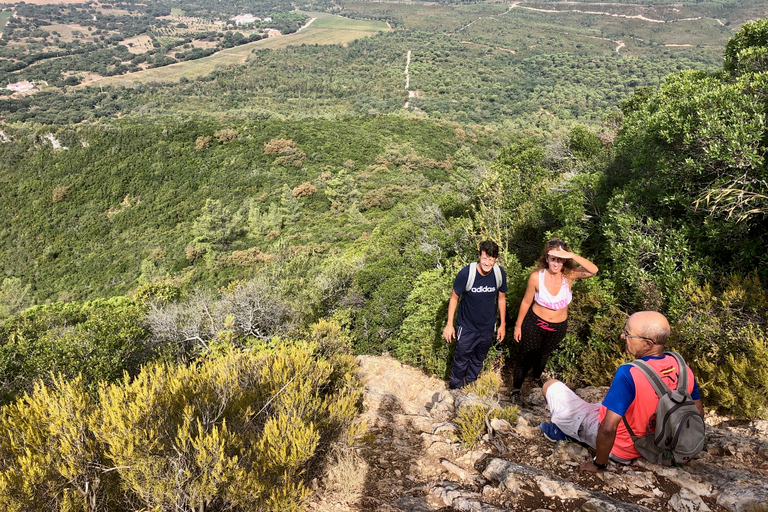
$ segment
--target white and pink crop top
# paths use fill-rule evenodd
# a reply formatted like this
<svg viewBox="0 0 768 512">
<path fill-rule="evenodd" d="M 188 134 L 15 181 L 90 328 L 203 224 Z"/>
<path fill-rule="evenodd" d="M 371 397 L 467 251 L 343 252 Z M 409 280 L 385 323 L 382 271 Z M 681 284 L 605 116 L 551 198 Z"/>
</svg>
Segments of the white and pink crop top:
<svg viewBox="0 0 768 512">
<path fill-rule="evenodd" d="M 563 276 L 561 286 L 557 295 L 553 296 L 546 287 L 544 278 L 545 268 L 539 272 L 539 283 L 538 290 L 535 294 L 534 301 L 543 307 L 553 310 L 560 310 L 566 308 L 572 300 L 572 294 L 567 278 Z"/>
</svg>

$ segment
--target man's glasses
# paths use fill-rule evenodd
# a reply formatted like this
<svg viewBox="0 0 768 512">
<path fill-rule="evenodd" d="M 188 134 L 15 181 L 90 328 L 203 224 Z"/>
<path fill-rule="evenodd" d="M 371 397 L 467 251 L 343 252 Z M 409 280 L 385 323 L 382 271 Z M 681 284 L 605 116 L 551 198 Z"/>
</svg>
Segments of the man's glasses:
<svg viewBox="0 0 768 512">
<path fill-rule="evenodd" d="M 641 336 L 633 335 L 629 334 L 627 330 L 625 328 L 622 333 L 625 338 L 633 338 L 644 339 L 650 341 L 651 341 L 651 343 L 655 344 L 654 340 L 650 338 Z"/>
<path fill-rule="evenodd" d="M 550 240 L 549 242 L 548 240 L 548 245 L 552 246 L 559 245 L 563 247 L 564 248 L 566 247 L 566 243 L 562 241 L 558 240 Z"/>
</svg>

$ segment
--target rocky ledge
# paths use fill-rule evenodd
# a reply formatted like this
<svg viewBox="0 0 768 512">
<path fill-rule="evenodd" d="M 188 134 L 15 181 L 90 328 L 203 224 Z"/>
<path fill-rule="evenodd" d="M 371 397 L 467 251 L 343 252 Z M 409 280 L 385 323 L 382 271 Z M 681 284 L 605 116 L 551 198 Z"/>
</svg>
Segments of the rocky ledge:
<svg viewBox="0 0 768 512">
<path fill-rule="evenodd" d="M 510 510 L 529 511 L 583 511 L 768 512 L 768 421 L 735 422 L 711 413 L 707 414 L 707 449 L 684 467 L 662 467 L 639 460 L 627 467 L 609 464 L 609 470 L 596 474 L 579 474 L 578 465 L 592 457 L 588 449 L 576 443 L 550 443 L 540 432 L 537 425 L 550 419 L 540 389 L 529 389 L 515 426 L 500 420 L 489 423 L 490 430 L 473 448 L 464 447 L 457 439 L 458 427 L 453 421 L 460 409 L 481 401 L 491 406 L 511 405 L 501 397 L 494 400 L 483 399 L 458 391 L 448 391 L 443 381 L 428 376 L 389 357 L 360 356 L 358 364 L 366 385 L 364 417 L 369 427 L 369 442 L 357 451 L 359 488 L 340 494 L 325 487 L 321 478 L 308 508 L 313 510 L 397 512 L 456 511 L 490 512 Z M 587 400 L 599 401 L 608 389 L 588 388 L 576 391 Z"/>
</svg>

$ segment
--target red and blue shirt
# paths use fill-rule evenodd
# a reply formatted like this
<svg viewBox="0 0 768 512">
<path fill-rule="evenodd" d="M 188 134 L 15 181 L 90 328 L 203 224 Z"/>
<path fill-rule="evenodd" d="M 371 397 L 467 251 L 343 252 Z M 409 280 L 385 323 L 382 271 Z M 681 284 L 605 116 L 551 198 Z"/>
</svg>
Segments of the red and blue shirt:
<svg viewBox="0 0 768 512">
<path fill-rule="evenodd" d="M 610 388 L 600 408 L 600 422 L 604 419 L 607 409 L 626 418 L 631 428 L 636 435 L 644 435 L 651 417 L 655 414 L 658 402 L 658 398 L 652 386 L 640 369 L 630 364 L 625 364 L 618 368 Z M 642 358 L 660 375 L 662 380 L 672 389 L 677 389 L 680 368 L 674 356 L 666 355 L 662 357 L 647 356 Z M 623 421 L 619 424 L 612 452 L 616 456 L 626 460 L 630 460 L 642 456 L 636 449 Z M 686 366 L 688 374 L 688 391 L 694 400 L 700 400 L 700 393 L 698 385 L 690 368 Z"/>
</svg>

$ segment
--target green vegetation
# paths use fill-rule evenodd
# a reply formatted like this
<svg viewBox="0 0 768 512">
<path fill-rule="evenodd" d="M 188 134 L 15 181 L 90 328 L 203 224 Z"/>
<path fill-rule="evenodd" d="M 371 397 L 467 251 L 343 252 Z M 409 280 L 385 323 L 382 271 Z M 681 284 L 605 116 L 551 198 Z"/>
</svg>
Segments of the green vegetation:
<svg viewBox="0 0 768 512">
<path fill-rule="evenodd" d="M 487 235 L 501 242 L 510 279 L 510 315 L 522 292 L 526 272 L 547 233 L 558 234 L 595 259 L 603 270 L 597 278 L 578 285 L 567 339 L 550 367 L 565 378 L 601 385 L 623 356 L 615 341 L 624 313 L 649 308 L 666 311 L 673 322 L 685 322 L 696 288 L 718 295 L 737 268 L 758 268 L 758 282 L 765 283 L 764 184 L 761 141 L 765 132 L 759 98 L 762 90 L 761 23 L 749 25 L 728 45 L 725 71 L 714 73 L 688 71 L 669 76 L 657 89 L 644 88 L 607 119 L 601 131 L 577 125 L 542 137 L 396 114 L 278 120 L 255 105 L 240 114 L 263 120 L 144 114 L 96 124 L 58 127 L 12 123 L 3 129 L 1 207 L 8 221 L 0 233 L 5 277 L 2 313 L 10 317 L 29 304 L 112 297 L 167 281 L 180 292 L 155 312 L 163 312 L 176 328 L 150 336 L 173 353 L 197 357 L 208 351 L 212 338 L 201 317 L 191 339 L 187 330 L 201 292 L 220 312 L 216 325 L 222 328 L 232 296 L 271 293 L 276 323 L 243 323 L 242 333 L 259 337 L 281 335 L 333 314 L 351 331 L 355 352 L 388 352 L 438 375 L 445 375 L 450 348 L 440 340 L 446 294 L 455 271 L 473 257 L 473 244 Z M 320 95 L 340 92 L 344 81 L 299 65 L 308 53 L 323 58 L 357 55 L 361 63 L 402 57 L 409 40 L 394 31 L 389 54 L 366 51 L 371 38 L 343 46 L 315 46 L 263 52 L 246 67 L 218 72 L 212 81 L 188 85 L 189 89 L 227 100 L 227 84 L 249 84 L 243 91 L 285 89 L 295 106 L 308 108 Z M 712 332 L 758 325 L 743 347 L 696 364 L 707 397 L 720 377 L 705 364 L 730 369 L 759 391 L 765 376 L 741 369 L 740 357 L 763 358 L 764 321 L 736 314 Z M 296 74 L 314 72 L 321 80 L 297 82 L 251 72 L 256 65 L 279 66 L 281 61 Z M 7 397 L 29 388 L 35 364 L 10 371 Z M 494 346 L 489 365 L 515 356 L 516 346 Z M 34 357 L 52 357 L 47 334 L 41 332 Z M 739 415 L 764 415 L 764 406 L 758 397 Z M 366 101 L 353 90 L 338 97 Z M 114 378 L 96 373 L 85 381 Z M 25 353 L 9 344 L 11 355 Z M 190 95 L 186 108 L 200 100 Z"/>
<path fill-rule="evenodd" d="M 271 38 L 267 38 L 218 51 L 214 55 L 172 64 L 168 66 L 138 71 L 118 76 L 100 78 L 94 79 L 101 86 L 134 86 L 138 84 L 151 84 L 166 82 L 188 81 L 188 77 L 203 77 L 217 70 L 223 69 L 231 65 L 244 64 L 249 57 L 254 57 L 263 49 L 282 49 L 289 46 L 312 45 L 327 45 L 346 44 L 356 39 L 374 35 L 388 29 L 383 22 L 371 22 L 335 17 L 320 13 L 305 13 L 317 19 L 302 31 Z M 265 67 L 262 62 L 259 67 Z"/>
<path fill-rule="evenodd" d="M 124 372 L 134 376 L 143 364 L 153 357 L 147 341 L 148 333 L 143 326 L 144 311 L 125 297 L 116 297 L 108 300 L 99 300 L 87 303 L 57 303 L 47 306 L 37 306 L 7 320 L 0 329 L 0 373 L 2 377 L 2 398 L 4 403 L 26 392 L 32 392 L 32 382 L 41 378 L 49 382 L 52 375 L 58 375 L 66 380 L 80 376 L 82 385 L 94 395 L 101 381 L 114 381 L 122 377 Z"/>
<path fill-rule="evenodd" d="M 6 77 L 39 70 L 38 81 L 82 58 L 82 67 L 31 96 L 3 98 L 0 131 L 0 322 L 0 424 L 10 434 L 0 441 L 0 502 L 10 510 L 93 510 L 97 502 L 114 509 L 294 510 L 301 506 L 311 474 L 330 458 L 357 467 L 346 444 L 361 393 L 350 353 L 388 353 L 435 375 L 446 376 L 451 347 L 441 339 L 451 281 L 457 270 L 474 258 L 478 240 L 498 240 L 509 277 L 508 315 L 515 316 L 529 271 L 547 237 L 558 235 L 601 267 L 597 277 L 576 284 L 566 340 L 550 360 L 549 371 L 572 383 L 604 385 L 625 356 L 618 339 L 627 314 L 648 308 L 665 312 L 674 327 L 670 348 L 681 351 L 697 375 L 706 406 L 740 418 L 768 417 L 768 272 L 766 122 L 768 20 L 744 21 L 766 15 L 757 2 L 716 2 L 650 6 L 527 2 L 512 7 L 494 3 L 451 2 L 429 5 L 371 2 L 302 6 L 329 11 L 295 36 L 249 42 L 218 31 L 206 48 L 233 41 L 231 50 L 206 58 L 178 32 L 250 9 L 298 25 L 307 17 L 283 4 L 222 2 L 215 13 L 194 3 L 158 3 L 40 7 L 26 4 L 2 50 Z M 132 50 L 152 53 L 152 65 L 199 58 L 146 71 L 157 82 L 77 88 L 55 83 L 115 71 Z M 462 440 L 475 443 L 495 412 L 482 407 L 461 412 Z M 486 366 L 496 369 L 517 355 L 508 333 L 507 343 L 494 345 Z M 474 387 L 480 395 L 499 393 L 498 374 L 491 373 Z M 68 54 L 47 56 L 43 40 L 56 36 Z M 114 19 L 88 32 L 93 12 L 113 11 Z M 128 17 L 135 28 L 131 46 L 116 44 L 128 29 Z M 74 47 L 87 32 L 91 39 L 87 58 Z M 575 12 L 585 5 L 616 16 Z M 514 421 L 514 410 L 498 413 Z"/>
<path fill-rule="evenodd" d="M 95 3 L 81 4 L 40 5 L 23 3 L 16 6 L 12 16 L 5 16 L 0 21 L 7 21 L 0 46 L 0 77 L 3 81 L 14 82 L 21 76 L 56 86 L 78 85 L 86 73 L 101 76 L 113 76 L 148 68 L 162 67 L 176 62 L 198 59 L 222 50 L 265 38 L 271 29 L 286 34 L 296 32 L 308 18 L 292 11 L 288 5 L 277 2 L 245 5 L 225 3 L 209 7 L 196 6 L 185 15 L 160 1 L 144 4 L 116 2 L 102 7 Z M 233 16 L 244 14 L 240 9 L 250 7 L 260 15 L 245 23 L 236 21 Z"/>
<path fill-rule="evenodd" d="M 449 123 L 394 117 L 354 117 L 338 121 L 312 120 L 288 123 L 276 121 L 253 122 L 200 119 L 184 121 L 162 118 L 62 127 L 19 125 L 3 127 L 10 142 L 1 145 L 0 210 L 9 221 L 0 231 L 3 264 L 7 277 L 25 276 L 23 284 L 32 284 L 37 302 L 105 297 L 126 293 L 140 283 L 166 277 L 223 286 L 235 278 L 253 275 L 261 253 L 304 251 L 329 254 L 376 228 L 396 205 L 417 204 L 429 198 L 439 199 L 468 184 L 452 183 L 453 155 L 477 138 L 471 152 L 486 159 L 501 142 L 492 132 L 458 130 L 458 126 Z M 33 275 L 26 270 L 37 266 Z"/>
<path fill-rule="evenodd" d="M 11 100 L 0 108 L 8 121 L 33 119 L 39 122 L 59 123 L 149 111 L 221 112 L 234 117 L 293 118 L 400 112 L 408 100 L 408 110 L 419 109 L 432 117 L 460 122 L 505 125 L 509 128 L 537 127 L 553 131 L 565 120 L 596 124 L 641 86 L 658 86 L 667 74 L 685 69 L 711 71 L 720 66 L 723 45 L 756 9 L 750 4 L 713 6 L 709 3 L 662 9 L 610 4 L 607 15 L 584 14 L 581 10 L 594 10 L 594 6 L 566 5 L 567 13 L 555 13 L 535 3 L 521 3 L 512 8 L 502 4 L 431 5 L 354 2 L 326 7 L 337 16 L 310 11 L 300 15 L 319 18 L 301 32 L 250 42 L 239 39 L 232 48 L 220 45 L 215 56 L 213 41 L 185 42 L 185 30 L 202 30 L 204 23 L 181 30 L 173 24 L 189 18 L 157 18 L 162 27 L 125 40 L 135 46 L 122 50 L 155 52 L 156 56 L 123 55 L 119 66 L 106 49 L 95 48 L 104 58 L 88 57 L 113 67 L 69 75 L 66 80 L 83 85 L 63 96 L 53 84 L 63 85 L 50 77 L 44 94 Z M 409 91 L 405 89 L 405 62 L 411 51 Z M 232 31 L 211 35 L 215 40 L 240 33 Z M 41 79 L 44 75 L 24 72 L 26 78 Z M 640 15 L 652 21 L 625 17 Z M 149 35 L 163 48 L 157 50 Z M 385 33 L 385 22 L 394 29 Z M 61 58 L 50 58 L 47 67 Z"/>
</svg>

